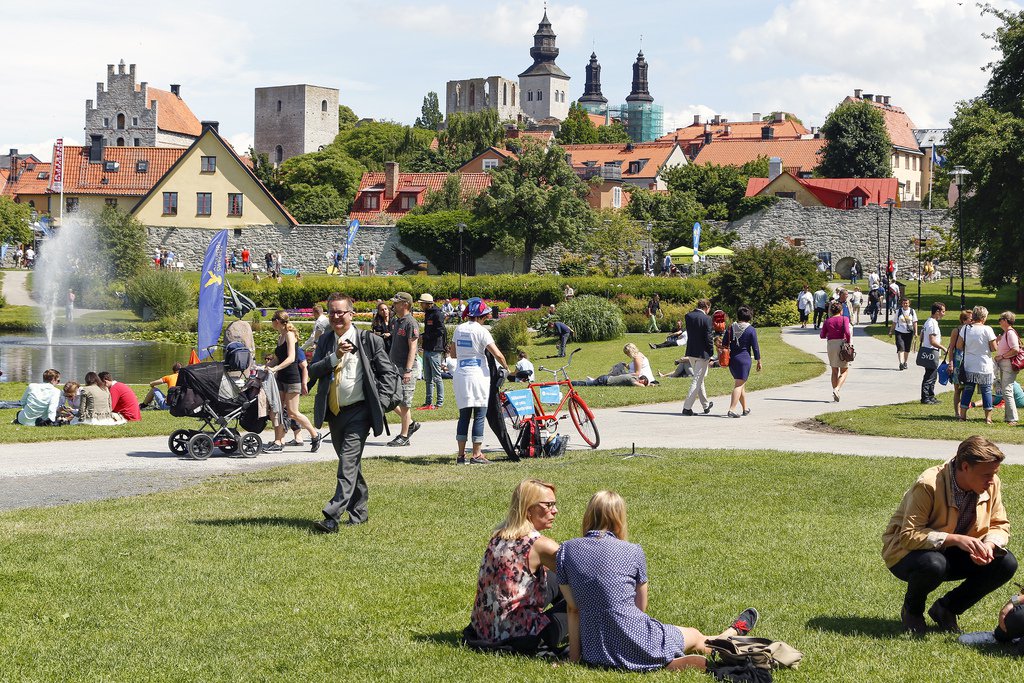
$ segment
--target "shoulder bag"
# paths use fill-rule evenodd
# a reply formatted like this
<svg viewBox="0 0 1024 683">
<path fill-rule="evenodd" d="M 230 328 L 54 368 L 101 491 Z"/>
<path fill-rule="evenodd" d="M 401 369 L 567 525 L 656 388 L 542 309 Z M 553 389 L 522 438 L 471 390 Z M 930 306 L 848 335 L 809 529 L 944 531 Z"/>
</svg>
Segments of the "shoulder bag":
<svg viewBox="0 0 1024 683">
<path fill-rule="evenodd" d="M 1020 339 L 1014 328 L 1010 327 L 1007 333 L 1008 334 L 1011 329 L 1018 338 L 1018 353 L 1011 360 L 1011 364 L 1014 370 L 1018 371 L 1024 369 L 1024 348 L 1020 348 Z"/>
<path fill-rule="evenodd" d="M 916 365 L 926 369 L 933 370 L 937 369 L 939 362 L 939 352 L 936 348 L 924 346 L 924 330 L 922 327 L 921 338 L 921 344 L 916 359 Z"/>
<path fill-rule="evenodd" d="M 730 327 L 723 336 L 721 349 L 719 355 L 719 365 L 723 367 L 728 367 L 731 359 L 731 349 L 730 351 L 731 342 L 732 328 Z"/>
</svg>

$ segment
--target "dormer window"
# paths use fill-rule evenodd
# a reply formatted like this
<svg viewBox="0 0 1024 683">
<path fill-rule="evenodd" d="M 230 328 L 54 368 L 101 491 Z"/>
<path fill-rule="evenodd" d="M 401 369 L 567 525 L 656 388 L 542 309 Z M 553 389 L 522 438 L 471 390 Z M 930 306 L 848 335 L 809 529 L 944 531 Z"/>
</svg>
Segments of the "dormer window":
<svg viewBox="0 0 1024 683">
<path fill-rule="evenodd" d="M 368 193 L 363 195 L 363 205 L 364 209 L 369 210 L 377 210 L 379 207 L 379 197 L 377 193 Z"/>
<path fill-rule="evenodd" d="M 410 193 L 404 193 L 400 199 L 400 208 L 403 210 L 410 210 L 418 205 L 418 195 Z"/>
<path fill-rule="evenodd" d="M 41 180 L 45 180 L 49 178 L 49 172 L 43 171 L 38 173 L 37 178 L 37 179 Z"/>
<path fill-rule="evenodd" d="M 107 160 L 108 161 L 104 161 L 104 172 L 117 172 L 119 169 L 119 162 L 115 161 L 111 161 Z"/>
<path fill-rule="evenodd" d="M 136 173 L 148 173 L 148 160 L 138 160 L 136 166 Z"/>
</svg>

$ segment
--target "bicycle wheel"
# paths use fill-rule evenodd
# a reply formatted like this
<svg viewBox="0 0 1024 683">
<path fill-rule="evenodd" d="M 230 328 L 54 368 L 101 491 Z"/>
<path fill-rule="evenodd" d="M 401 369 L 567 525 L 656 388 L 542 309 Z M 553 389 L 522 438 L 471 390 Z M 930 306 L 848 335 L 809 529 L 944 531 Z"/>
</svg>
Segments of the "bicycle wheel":
<svg viewBox="0 0 1024 683">
<path fill-rule="evenodd" d="M 583 439 L 591 448 L 595 449 L 599 446 L 600 438 L 594 415 L 590 408 L 580 396 L 574 395 L 569 397 L 568 410 L 571 418 L 577 430 Z"/>
<path fill-rule="evenodd" d="M 503 391 L 499 396 L 502 415 L 506 426 L 506 430 L 510 433 L 517 431 L 522 427 L 524 418 L 520 415 L 516 409 L 508 399 Z"/>
</svg>

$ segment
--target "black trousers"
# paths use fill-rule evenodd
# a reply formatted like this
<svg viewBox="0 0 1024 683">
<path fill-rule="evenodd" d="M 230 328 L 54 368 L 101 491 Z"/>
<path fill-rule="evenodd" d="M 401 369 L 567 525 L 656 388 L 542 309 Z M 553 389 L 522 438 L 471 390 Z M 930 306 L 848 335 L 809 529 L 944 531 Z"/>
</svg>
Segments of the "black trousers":
<svg viewBox="0 0 1024 683">
<path fill-rule="evenodd" d="M 967 553 L 958 548 L 952 547 L 938 550 L 920 550 L 912 551 L 889 570 L 892 574 L 908 584 L 903 604 L 907 612 L 914 615 L 923 615 L 928 595 L 945 581 L 963 581 L 939 599 L 943 606 L 954 614 L 960 615 L 987 595 L 1006 583 L 1012 578 L 1018 566 L 1016 558 L 1008 551 L 987 565 L 975 565 Z"/>
<path fill-rule="evenodd" d="M 365 442 L 371 428 L 371 415 L 365 401 L 349 406 L 342 407 L 340 415 L 334 415 L 328 408 L 326 417 L 329 425 L 332 441 L 339 460 L 336 489 L 334 496 L 323 508 L 324 516 L 338 521 L 343 513 L 348 512 L 351 522 L 365 522 L 368 515 L 368 488 L 361 471 L 361 458 Z"/>
<path fill-rule="evenodd" d="M 816 307 L 814 310 L 814 314 L 813 321 L 815 329 L 819 328 L 824 318 L 826 309 Z"/>
<path fill-rule="evenodd" d="M 935 397 L 935 386 L 937 379 L 937 367 L 932 369 L 925 367 L 921 390 L 921 400 L 924 401 Z"/>
</svg>

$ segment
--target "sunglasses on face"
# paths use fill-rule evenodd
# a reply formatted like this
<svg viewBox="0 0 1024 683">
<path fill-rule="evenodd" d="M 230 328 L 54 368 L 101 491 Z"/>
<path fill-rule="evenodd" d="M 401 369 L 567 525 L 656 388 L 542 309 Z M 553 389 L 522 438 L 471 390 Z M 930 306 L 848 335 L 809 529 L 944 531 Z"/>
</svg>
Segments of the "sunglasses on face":
<svg viewBox="0 0 1024 683">
<path fill-rule="evenodd" d="M 541 501 L 536 503 L 549 511 L 557 508 L 557 501 Z"/>
</svg>

